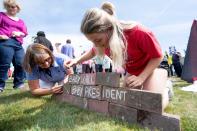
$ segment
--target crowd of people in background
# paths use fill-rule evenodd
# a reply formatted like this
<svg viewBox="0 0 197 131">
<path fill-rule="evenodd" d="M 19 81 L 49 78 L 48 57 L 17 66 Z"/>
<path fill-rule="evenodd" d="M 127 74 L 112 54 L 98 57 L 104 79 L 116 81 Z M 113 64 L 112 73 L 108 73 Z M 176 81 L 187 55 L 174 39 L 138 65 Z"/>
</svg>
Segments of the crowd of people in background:
<svg viewBox="0 0 197 131">
<path fill-rule="evenodd" d="M 168 76 L 174 76 L 181 77 L 183 65 L 184 63 L 184 57 L 182 57 L 181 53 L 176 51 L 174 52 L 173 52 L 169 54 L 166 51 L 163 59 L 163 60 L 160 65 L 160 67 L 166 69 L 168 72 Z"/>
<path fill-rule="evenodd" d="M 3 92 L 5 86 L 5 82 L 8 76 L 10 77 L 14 76 L 14 88 L 20 88 L 24 86 L 24 80 L 26 79 L 33 95 L 45 95 L 57 93 L 62 93 L 60 86 L 67 82 L 67 75 L 72 74 L 107 72 L 117 72 L 125 76 L 125 85 L 132 88 L 154 91 L 164 94 L 164 89 L 156 89 L 149 85 L 155 84 L 155 88 L 158 83 L 150 79 L 156 78 L 155 76 L 161 73 L 166 79 L 161 80 L 164 82 L 167 78 L 164 71 L 160 70 L 157 70 L 158 65 L 168 71 L 168 76 L 173 76 L 176 74 L 179 78 L 182 72 L 181 55 L 180 53 L 176 51 L 170 54 L 166 53 L 165 54 L 163 61 L 161 61 L 163 57 L 161 49 L 154 35 L 150 30 L 138 23 L 133 22 L 129 23 L 118 21 L 114 15 L 114 5 L 108 2 L 104 3 L 101 8 L 94 8 L 87 11 L 81 24 L 81 31 L 94 45 L 91 50 L 86 50 L 82 52 L 80 57 L 76 59 L 74 45 L 69 38 L 65 39 L 65 43 L 55 43 L 54 48 L 52 43 L 46 36 L 45 31 L 38 31 L 32 44 L 27 47 L 26 55 L 22 46 L 23 42 L 23 38 L 27 35 L 27 29 L 24 22 L 15 15 L 20 11 L 20 7 L 15 0 L 4 0 L 4 6 L 6 12 L 0 12 L 0 20 L 8 24 L 1 24 L 0 34 L 0 92 Z M 12 62 L 14 69 L 14 74 L 10 68 Z M 141 40 L 145 37 L 148 37 L 144 40 Z M 87 14 L 95 14 L 91 16 Z M 140 47 L 140 49 L 135 47 Z"/>
</svg>

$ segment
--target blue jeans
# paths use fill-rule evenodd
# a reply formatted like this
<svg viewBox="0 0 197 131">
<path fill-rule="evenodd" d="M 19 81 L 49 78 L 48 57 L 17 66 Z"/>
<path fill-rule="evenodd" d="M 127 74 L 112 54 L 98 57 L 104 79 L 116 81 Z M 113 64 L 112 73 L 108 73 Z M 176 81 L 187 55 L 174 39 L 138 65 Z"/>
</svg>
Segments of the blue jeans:
<svg viewBox="0 0 197 131">
<path fill-rule="evenodd" d="M 14 83 L 14 88 L 16 88 L 20 85 L 24 83 L 25 75 L 25 73 L 23 69 L 22 64 L 24 57 L 24 50 L 22 46 L 17 40 L 13 39 L 10 39 L 6 40 L 0 40 L 0 89 L 3 90 L 5 86 L 5 81 L 6 81 L 8 77 L 7 73 L 11 63 L 12 61 L 14 68 L 14 78 L 13 85 Z"/>
</svg>

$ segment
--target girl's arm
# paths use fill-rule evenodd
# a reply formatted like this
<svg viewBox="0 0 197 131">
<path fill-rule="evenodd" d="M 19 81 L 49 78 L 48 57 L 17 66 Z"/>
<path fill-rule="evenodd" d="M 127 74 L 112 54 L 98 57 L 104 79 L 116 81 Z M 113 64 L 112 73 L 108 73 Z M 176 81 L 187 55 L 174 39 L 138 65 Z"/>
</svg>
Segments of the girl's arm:
<svg viewBox="0 0 197 131">
<path fill-rule="evenodd" d="M 29 80 L 28 83 L 31 93 L 36 96 L 40 96 L 52 94 L 57 93 L 62 93 L 62 87 L 60 86 L 55 86 L 51 88 L 40 88 L 39 81 L 40 80 Z"/>
<path fill-rule="evenodd" d="M 154 70 L 155 69 L 158 67 L 161 62 L 163 58 L 163 56 L 162 56 L 158 58 L 152 58 L 148 63 L 145 68 L 139 76 L 142 80 L 144 82 L 151 74 Z"/>
<path fill-rule="evenodd" d="M 152 58 L 148 63 L 145 68 L 141 73 L 140 75 L 139 73 L 139 76 L 132 75 L 127 78 L 126 81 L 125 80 L 127 86 L 133 88 L 142 86 L 143 84 L 146 80 L 159 65 L 163 58 L 163 56 L 162 56 L 158 58 Z"/>
<path fill-rule="evenodd" d="M 73 66 L 74 65 L 78 64 L 82 62 L 90 59 L 94 57 L 95 55 L 92 50 L 91 50 L 87 52 L 82 55 L 81 57 L 73 59 L 74 60 L 70 60 L 66 62 L 66 66 L 69 67 Z"/>
</svg>

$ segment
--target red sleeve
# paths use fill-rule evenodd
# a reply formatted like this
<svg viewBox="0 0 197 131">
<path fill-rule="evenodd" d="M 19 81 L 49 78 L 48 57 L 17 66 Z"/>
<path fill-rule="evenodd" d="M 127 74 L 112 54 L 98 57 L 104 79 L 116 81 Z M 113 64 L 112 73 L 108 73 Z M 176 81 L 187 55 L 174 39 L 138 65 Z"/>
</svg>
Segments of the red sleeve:
<svg viewBox="0 0 197 131">
<path fill-rule="evenodd" d="M 143 30 L 145 31 L 139 31 L 139 37 L 138 37 L 141 42 L 137 42 L 140 44 L 138 44 L 138 48 L 143 52 L 147 54 L 152 58 L 157 58 L 162 56 L 162 51 L 158 41 L 157 40 L 153 33 L 147 29 Z"/>
</svg>

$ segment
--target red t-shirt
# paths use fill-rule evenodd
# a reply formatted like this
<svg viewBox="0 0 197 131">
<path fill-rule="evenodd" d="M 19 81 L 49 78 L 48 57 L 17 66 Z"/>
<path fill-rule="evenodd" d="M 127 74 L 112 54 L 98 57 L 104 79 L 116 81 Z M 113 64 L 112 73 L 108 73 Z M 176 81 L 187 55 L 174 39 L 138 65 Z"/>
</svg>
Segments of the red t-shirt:
<svg viewBox="0 0 197 131">
<path fill-rule="evenodd" d="M 128 29 L 124 30 L 124 35 L 127 41 L 127 51 L 126 66 L 126 71 L 131 74 L 134 75 L 139 75 L 144 69 L 148 63 L 150 59 L 154 58 L 158 58 L 162 56 L 162 52 L 159 44 L 152 32 L 148 29 L 140 25 L 137 25 L 131 29 Z M 108 56 L 110 55 L 110 53 L 109 48 L 105 51 Z M 92 51 L 95 52 L 95 50 L 93 47 Z"/>
</svg>

